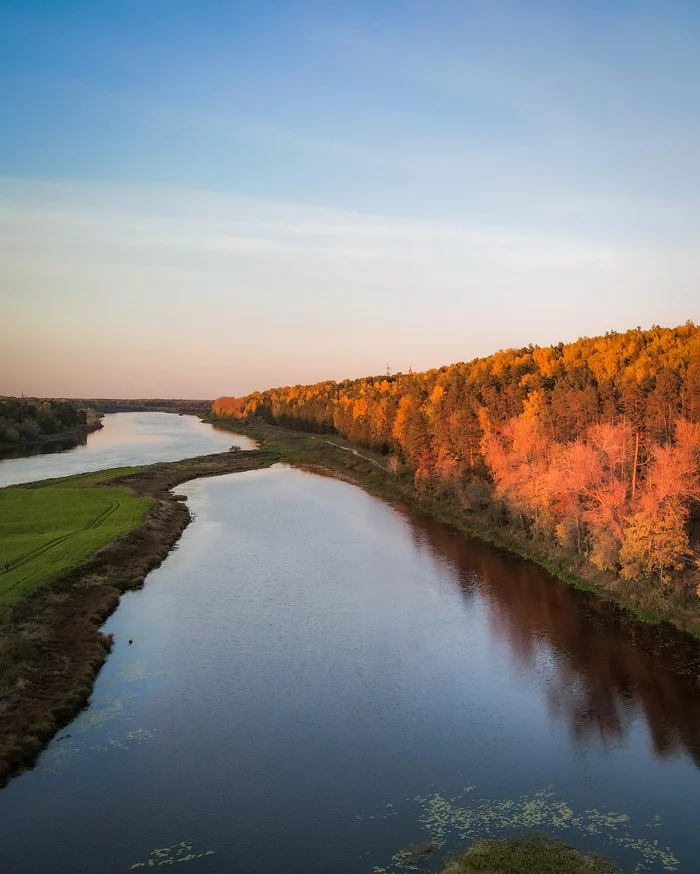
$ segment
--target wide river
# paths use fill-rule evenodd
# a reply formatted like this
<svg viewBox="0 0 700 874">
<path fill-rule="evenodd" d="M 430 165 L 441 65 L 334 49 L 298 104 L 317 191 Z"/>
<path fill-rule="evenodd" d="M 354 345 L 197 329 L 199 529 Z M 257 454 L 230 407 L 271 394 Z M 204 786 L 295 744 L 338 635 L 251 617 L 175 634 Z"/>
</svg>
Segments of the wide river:
<svg viewBox="0 0 700 874">
<path fill-rule="evenodd" d="M 613 609 L 552 579 L 537 568 L 379 501 L 353 485 L 282 466 L 179 485 L 195 516 L 176 549 L 141 590 L 127 594 L 106 626 L 116 644 L 96 683 L 90 705 L 48 746 L 35 767 L 0 791 L 0 870 L 5 874 L 117 874 L 170 865 L 186 874 L 263 874 L 371 874 L 404 871 L 406 845 L 432 839 L 438 848 L 418 870 L 437 871 L 440 858 L 477 836 L 540 828 L 615 859 L 628 870 L 700 872 L 700 661 L 697 647 L 667 631 L 638 624 Z"/>
<path fill-rule="evenodd" d="M 65 451 L 34 455 L 29 457 L 0 460 L 0 487 L 116 467 L 149 464 L 160 461 L 174 461 L 199 455 L 226 451 L 234 444 L 245 450 L 254 448 L 254 443 L 248 437 L 232 434 L 203 423 L 196 416 L 146 412 L 106 414 L 102 420 L 103 428 L 88 435 L 87 443 Z"/>
</svg>

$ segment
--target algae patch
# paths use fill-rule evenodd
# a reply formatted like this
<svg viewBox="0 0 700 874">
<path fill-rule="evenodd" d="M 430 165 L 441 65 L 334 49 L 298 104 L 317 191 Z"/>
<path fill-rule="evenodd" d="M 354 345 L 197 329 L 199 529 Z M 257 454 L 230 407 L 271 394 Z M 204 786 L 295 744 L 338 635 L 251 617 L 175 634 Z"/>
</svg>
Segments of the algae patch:
<svg viewBox="0 0 700 874">
<path fill-rule="evenodd" d="M 156 729 L 142 729 L 131 730 L 120 736 L 109 736 L 104 743 L 97 745 L 91 749 L 98 751 L 102 751 L 114 749 L 126 750 L 139 745 L 153 738 L 156 733 Z"/>
<path fill-rule="evenodd" d="M 679 861 L 670 848 L 634 832 L 629 814 L 593 808 L 577 811 L 551 789 L 543 789 L 531 795 L 503 799 L 481 798 L 470 795 L 476 787 L 466 786 L 463 792 L 451 798 L 437 791 L 411 800 L 420 807 L 418 819 L 428 837 L 427 841 L 437 849 L 448 849 L 454 853 L 474 840 L 508 835 L 517 832 L 537 831 L 566 836 L 571 841 L 577 832 L 582 843 L 593 844 L 599 853 L 625 854 L 630 860 L 633 872 L 678 870 Z M 388 865 L 373 867 L 373 874 L 393 874 L 397 872 L 418 869 L 419 861 L 403 848 L 395 853 Z M 386 809 L 379 814 L 360 819 L 373 819 L 386 816 Z M 653 827 L 660 826 L 660 818 L 654 817 Z"/>
<path fill-rule="evenodd" d="M 168 847 L 154 849 L 150 854 L 147 860 L 136 862 L 131 865 L 129 870 L 133 870 L 141 868 L 156 867 L 170 865 L 197 860 L 214 854 L 214 850 L 208 850 L 200 852 L 196 851 L 193 844 L 187 841 L 183 841 Z"/>
</svg>

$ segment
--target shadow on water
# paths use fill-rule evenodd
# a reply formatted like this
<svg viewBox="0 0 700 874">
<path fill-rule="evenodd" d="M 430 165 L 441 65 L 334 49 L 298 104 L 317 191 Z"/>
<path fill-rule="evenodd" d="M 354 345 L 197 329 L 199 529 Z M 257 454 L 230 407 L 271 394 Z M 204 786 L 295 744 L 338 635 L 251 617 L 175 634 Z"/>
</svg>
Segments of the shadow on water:
<svg viewBox="0 0 700 874">
<path fill-rule="evenodd" d="M 474 839 L 532 829 L 556 833 L 582 849 L 606 854 L 629 872 L 696 871 L 696 813 L 700 787 L 700 698 L 697 645 L 667 628 L 644 626 L 617 609 L 548 577 L 541 568 L 401 511 L 344 482 L 277 465 L 266 470 L 193 481 L 179 487 L 195 517 L 174 552 L 149 578 L 144 590 L 127 595 L 104 629 L 114 635 L 115 645 L 96 683 L 90 706 L 52 743 L 35 767 L 0 792 L 2 870 L 113 874 L 184 862 L 200 873 L 279 871 L 394 874 L 410 869 L 407 846 L 429 840 L 436 848 L 420 870 L 438 872 L 441 858 Z M 163 451 L 161 430 L 185 428 L 181 417 L 144 422 L 129 446 L 144 454 Z M 62 869 L 54 863 L 59 842 L 66 862 Z"/>
<path fill-rule="evenodd" d="M 567 722 L 573 742 L 583 745 L 596 737 L 609 742 L 623 741 L 627 737 L 633 721 L 643 714 L 655 754 L 661 758 L 686 751 L 700 767 L 700 648 L 692 639 L 667 625 L 648 625 L 640 622 L 618 607 L 560 582 L 534 564 L 503 553 L 489 545 L 460 538 L 442 526 L 407 514 L 415 544 L 450 562 L 459 578 L 466 600 L 479 593 L 486 603 L 492 634 L 506 641 L 513 655 L 521 665 L 534 668 L 545 644 L 553 655 L 552 670 L 536 672 L 539 681 L 546 684 L 546 693 L 552 715 Z"/>
<path fill-rule="evenodd" d="M 30 445 L 19 445 L 0 449 L 0 461 L 24 458 L 28 458 L 40 455 L 47 455 L 64 452 L 87 444 L 88 434 L 81 434 L 63 437 L 43 443 Z"/>
</svg>

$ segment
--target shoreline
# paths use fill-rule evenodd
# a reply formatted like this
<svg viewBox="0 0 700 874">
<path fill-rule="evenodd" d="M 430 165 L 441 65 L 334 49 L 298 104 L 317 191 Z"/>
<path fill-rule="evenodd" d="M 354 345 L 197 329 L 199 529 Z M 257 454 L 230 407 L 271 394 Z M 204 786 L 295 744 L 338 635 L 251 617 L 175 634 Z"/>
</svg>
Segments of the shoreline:
<svg viewBox="0 0 700 874">
<path fill-rule="evenodd" d="M 56 451 L 63 451 L 67 448 L 73 448 L 81 444 L 81 440 L 86 440 L 88 435 L 102 429 L 105 425 L 99 420 L 92 424 L 81 425 L 77 428 L 55 434 L 43 436 L 32 440 L 15 442 L 0 442 L 0 461 L 43 454 L 50 454 L 52 446 L 63 443 L 70 444 L 66 447 L 60 448 Z"/>
<path fill-rule="evenodd" d="M 112 647 L 112 638 L 99 629 L 118 606 L 122 593 L 142 586 L 147 575 L 165 560 L 192 519 L 183 497 L 172 492 L 177 485 L 190 480 L 269 467 L 277 461 L 346 481 L 391 504 L 397 504 L 437 522 L 454 531 L 539 565 L 556 579 L 581 590 L 649 625 L 667 625 L 668 631 L 696 644 L 700 633 L 700 625 L 685 627 L 669 615 L 657 614 L 635 603 L 626 603 L 618 593 L 568 572 L 494 532 L 480 530 L 469 523 L 466 511 L 450 501 L 426 498 L 383 466 L 377 453 L 364 453 L 324 436 L 253 423 L 245 425 L 213 417 L 203 417 L 204 421 L 257 440 L 259 449 L 230 451 L 173 462 L 161 462 L 101 480 L 100 485 L 123 488 L 135 496 L 152 498 L 153 504 L 142 523 L 104 546 L 90 559 L 66 571 L 8 608 L 0 617 L 0 688 L 19 671 L 21 682 L 0 704 L 0 787 L 32 764 L 49 741 L 88 703 L 95 680 Z"/>
<path fill-rule="evenodd" d="M 259 445 L 279 452 L 283 461 L 318 472 L 325 468 L 329 474 L 358 485 L 382 500 L 400 503 L 462 535 L 487 543 L 495 548 L 536 564 L 556 579 L 632 615 L 636 620 L 649 625 L 666 625 L 676 633 L 687 636 L 696 643 L 700 640 L 700 597 L 690 603 L 690 610 L 673 592 L 652 588 L 647 590 L 627 584 L 614 573 L 596 571 L 591 567 L 582 567 L 583 573 L 578 573 L 566 567 L 564 561 L 535 551 L 536 544 L 523 543 L 510 536 L 508 531 L 481 527 L 475 513 L 471 519 L 467 510 L 452 497 L 419 493 L 413 485 L 385 468 L 379 473 L 379 454 L 355 447 L 341 436 L 298 431 L 256 422 L 245 423 L 223 417 L 210 416 L 203 420 L 236 433 L 246 435 L 258 441 Z M 314 440 L 314 445 L 304 446 L 306 440 Z M 326 449 L 326 445 L 337 447 L 332 450 Z"/>
<path fill-rule="evenodd" d="M 88 703 L 96 678 L 111 649 L 112 637 L 100 631 L 103 623 L 115 611 L 124 592 L 141 586 L 149 572 L 164 562 L 192 518 L 183 497 L 172 492 L 177 485 L 195 479 L 267 467 L 279 460 L 277 453 L 263 449 L 232 451 L 173 462 L 160 462 L 129 473 L 103 479 L 99 485 L 123 488 L 135 496 L 152 498 L 152 505 L 142 522 L 97 551 L 90 559 L 74 566 L 12 604 L 0 616 L 0 687 L 4 692 L 0 710 L 0 787 L 31 765 L 49 741 Z"/>
</svg>

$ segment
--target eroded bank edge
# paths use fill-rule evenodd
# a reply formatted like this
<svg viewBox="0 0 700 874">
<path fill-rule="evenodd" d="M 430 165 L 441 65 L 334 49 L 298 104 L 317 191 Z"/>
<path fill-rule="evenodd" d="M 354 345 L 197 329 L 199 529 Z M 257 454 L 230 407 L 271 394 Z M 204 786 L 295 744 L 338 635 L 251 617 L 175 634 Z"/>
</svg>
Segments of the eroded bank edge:
<svg viewBox="0 0 700 874">
<path fill-rule="evenodd" d="M 118 486 L 139 497 L 151 497 L 152 505 L 142 522 L 98 550 L 91 558 L 69 569 L 11 605 L 0 618 L 0 688 L 3 692 L 0 708 L 0 786 L 31 764 L 51 738 L 87 704 L 96 678 L 112 646 L 112 639 L 99 629 L 117 607 L 122 593 L 142 585 L 149 572 L 162 564 L 192 518 L 182 498 L 170 490 L 188 480 L 268 467 L 280 459 L 278 453 L 269 449 L 247 451 L 233 451 L 167 463 L 158 463 L 103 479 L 92 487 Z"/>
</svg>

